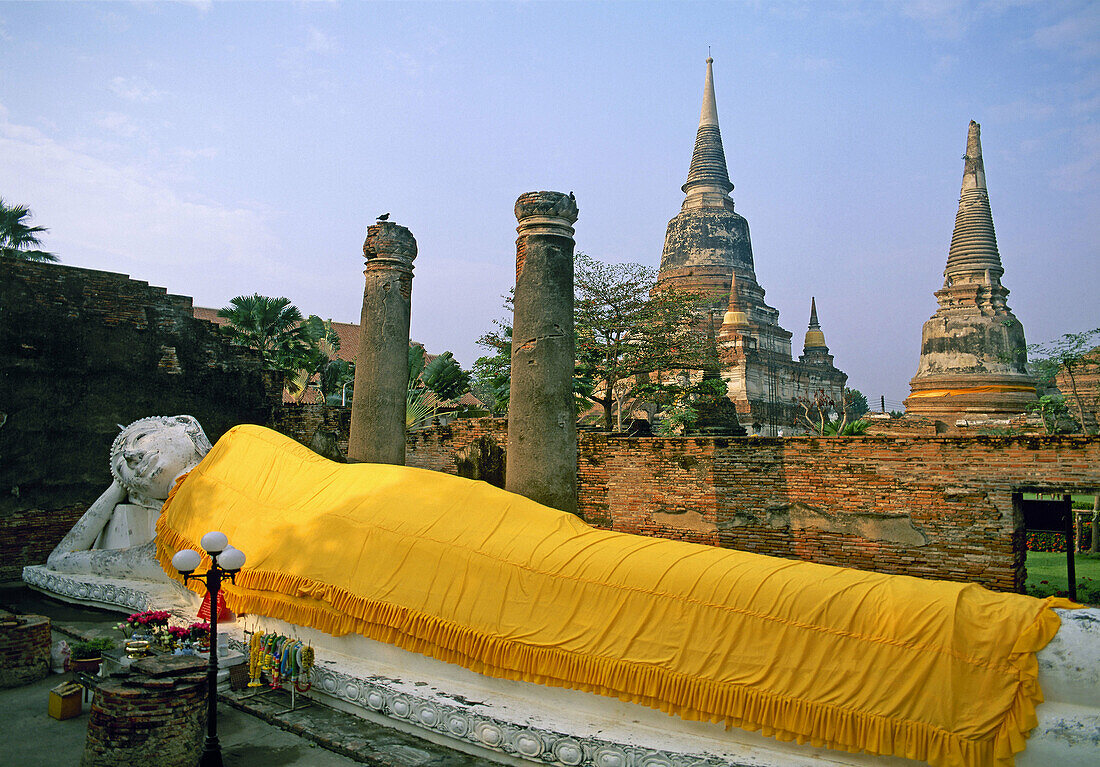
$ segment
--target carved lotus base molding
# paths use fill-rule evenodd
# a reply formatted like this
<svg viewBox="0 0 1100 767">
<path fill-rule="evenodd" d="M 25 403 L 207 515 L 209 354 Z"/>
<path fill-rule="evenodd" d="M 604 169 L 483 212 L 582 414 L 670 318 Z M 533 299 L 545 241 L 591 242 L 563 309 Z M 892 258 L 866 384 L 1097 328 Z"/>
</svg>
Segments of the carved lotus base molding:
<svg viewBox="0 0 1100 767">
<path fill-rule="evenodd" d="M 170 582 L 159 583 L 148 581 L 124 580 L 90 575 L 77 575 L 53 571 L 44 566 L 35 565 L 23 567 L 23 580 L 28 586 L 62 600 L 110 610 L 129 613 L 155 609 L 161 609 L 188 615 L 193 614 L 187 592 Z"/>
<path fill-rule="evenodd" d="M 463 744 L 475 747 L 478 753 L 490 752 L 543 764 L 573 767 L 715 767 L 732 763 L 714 758 L 649 749 L 588 737 L 577 737 L 532 726 L 523 726 L 478 714 L 460 704 L 450 705 L 441 704 L 438 699 L 419 698 L 404 689 L 395 689 L 397 681 L 378 677 L 361 678 L 330 668 L 316 668 L 314 675 L 314 689 L 364 711 L 443 736 L 455 742 L 454 746 L 461 749 Z M 352 710 L 345 704 L 341 709 Z"/>
</svg>

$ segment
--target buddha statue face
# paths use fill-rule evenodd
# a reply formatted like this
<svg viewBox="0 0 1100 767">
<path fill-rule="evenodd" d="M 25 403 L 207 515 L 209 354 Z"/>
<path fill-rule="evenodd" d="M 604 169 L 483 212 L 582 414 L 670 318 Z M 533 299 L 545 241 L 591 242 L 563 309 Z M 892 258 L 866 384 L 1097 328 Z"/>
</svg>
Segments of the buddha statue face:
<svg viewBox="0 0 1100 767">
<path fill-rule="evenodd" d="M 110 464 L 112 475 L 129 493 L 131 502 L 149 506 L 159 506 L 168 495 L 177 477 L 197 465 L 210 449 L 210 443 L 196 419 L 190 416 L 158 416 L 140 419 L 123 428 L 111 447 Z"/>
</svg>

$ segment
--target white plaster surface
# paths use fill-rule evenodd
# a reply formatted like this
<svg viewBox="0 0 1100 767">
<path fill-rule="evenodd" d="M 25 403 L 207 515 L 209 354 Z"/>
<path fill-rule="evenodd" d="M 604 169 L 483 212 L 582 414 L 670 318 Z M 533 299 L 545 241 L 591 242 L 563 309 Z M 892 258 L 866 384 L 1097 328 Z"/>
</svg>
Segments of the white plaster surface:
<svg viewBox="0 0 1100 767">
<path fill-rule="evenodd" d="M 134 504 L 124 503 L 115 506 L 114 511 L 108 523 L 100 533 L 92 548 L 97 549 L 123 549 L 141 545 L 152 541 L 155 535 L 155 525 L 160 510 Z"/>
<path fill-rule="evenodd" d="M 709 723 L 688 722 L 650 708 L 584 692 L 492 678 L 444 662 L 355 635 L 337 637 L 270 618 L 244 616 L 233 625 L 220 626 L 241 650 L 247 641 L 245 630 L 273 631 L 309 642 L 317 649 L 312 694 L 340 708 L 506 764 L 590 765 L 594 767 L 708 767 L 720 765 L 751 767 L 802 767 L 834 765 L 899 767 L 921 763 L 898 758 L 856 754 L 781 742 L 757 734 Z M 1038 725 L 1030 737 L 1027 749 L 1016 757 L 1018 767 L 1100 764 L 1100 610 L 1059 610 L 1063 628 L 1038 655 L 1040 681 L 1046 701 L 1037 707 Z M 53 573 L 43 567 L 28 567 L 23 576 L 29 584 L 60 598 L 104 607 L 119 599 L 116 609 L 168 609 L 182 621 L 192 619 L 199 605 L 199 597 L 179 586 Z"/>
</svg>

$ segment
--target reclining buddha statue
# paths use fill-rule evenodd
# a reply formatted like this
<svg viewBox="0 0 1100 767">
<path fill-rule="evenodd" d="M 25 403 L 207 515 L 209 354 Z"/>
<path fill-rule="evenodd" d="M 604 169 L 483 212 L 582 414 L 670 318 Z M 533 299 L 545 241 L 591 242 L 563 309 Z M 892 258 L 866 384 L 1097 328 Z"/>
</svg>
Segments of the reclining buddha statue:
<svg viewBox="0 0 1100 767">
<path fill-rule="evenodd" d="M 338 636 L 356 634 L 493 677 L 581 690 L 653 707 L 687 720 L 717 722 L 800 743 L 918 759 L 936 765 L 1008 765 L 1036 723 L 1035 706 L 1041 700 L 1035 655 L 1059 629 L 1058 602 L 990 591 L 972 584 L 885 575 L 594 528 L 575 517 L 481 482 L 411 467 L 375 464 L 337 464 L 272 430 L 244 425 L 229 430 L 202 461 L 176 484 L 156 524 L 156 555 L 167 573 L 174 553 L 196 545 L 208 530 L 222 530 L 249 561 L 226 590 L 226 605 L 236 613 L 264 616 Z"/>
<path fill-rule="evenodd" d="M 545 699 L 547 687 L 622 706 L 608 697 L 674 714 L 689 728 L 706 721 L 816 747 L 906 757 L 939 766 L 1010 765 L 1036 723 L 1040 693 L 1036 653 L 1059 631 L 1061 602 L 993 592 L 971 584 L 886 575 L 592 528 L 580 519 L 487 484 L 407 466 L 333 463 L 277 432 L 248 424 L 232 428 L 212 447 L 194 417 L 144 417 L 124 428 L 111 448 L 111 483 L 29 581 L 38 588 L 52 577 L 121 579 L 152 594 L 186 594 L 170 559 L 183 548 L 197 548 L 204 533 L 219 529 L 248 556 L 246 565 L 224 589 L 226 605 L 246 622 L 275 622 L 337 646 L 386 647 L 405 669 L 454 669 L 534 699 Z M 1089 673 L 1081 684 L 1057 678 L 1059 698 L 1088 718 L 1100 709 Z M 1090 609 L 1067 635 L 1093 648 Z M 561 764 L 574 764 L 578 741 L 564 730 Z M 1067 727 L 1041 720 L 1043 739 Z"/>
</svg>

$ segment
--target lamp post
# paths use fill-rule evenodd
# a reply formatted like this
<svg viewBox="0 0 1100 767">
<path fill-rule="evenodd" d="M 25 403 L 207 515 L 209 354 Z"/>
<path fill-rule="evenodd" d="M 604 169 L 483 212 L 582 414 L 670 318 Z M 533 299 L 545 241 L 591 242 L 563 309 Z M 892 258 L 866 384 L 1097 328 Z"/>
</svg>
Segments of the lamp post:
<svg viewBox="0 0 1100 767">
<path fill-rule="evenodd" d="M 200 563 L 201 555 L 193 549 L 184 549 L 176 553 L 172 559 L 172 564 L 182 575 L 185 583 L 192 579 L 203 582 L 210 598 L 210 646 L 208 672 L 208 714 L 207 733 L 198 767 L 224 767 L 217 733 L 216 718 L 218 655 L 217 627 L 218 609 L 218 597 L 223 577 L 227 575 L 231 582 L 235 582 L 235 576 L 243 566 L 246 558 L 243 552 L 228 545 L 228 538 L 223 532 L 212 531 L 203 536 L 200 543 L 211 559 L 211 565 L 207 572 L 198 574 L 194 572 Z"/>
</svg>

